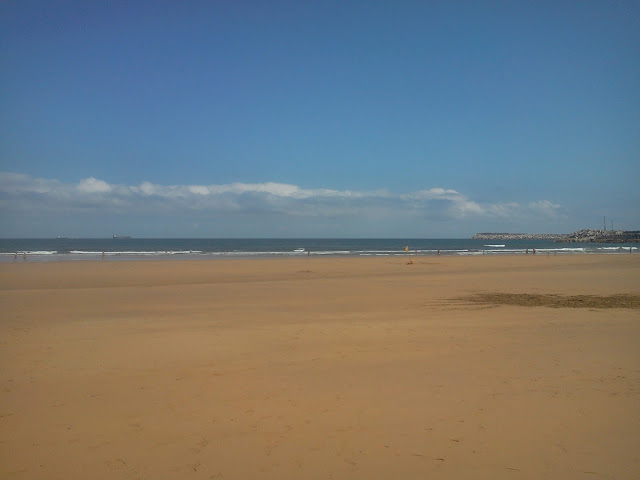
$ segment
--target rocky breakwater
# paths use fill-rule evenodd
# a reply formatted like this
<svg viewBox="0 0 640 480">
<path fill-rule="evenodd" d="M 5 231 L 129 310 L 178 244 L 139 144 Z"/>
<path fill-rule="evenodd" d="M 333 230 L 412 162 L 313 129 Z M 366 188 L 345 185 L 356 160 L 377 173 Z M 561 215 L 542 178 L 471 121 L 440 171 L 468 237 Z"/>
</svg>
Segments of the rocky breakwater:
<svg viewBox="0 0 640 480">
<path fill-rule="evenodd" d="M 564 234 L 541 234 L 519 233 L 488 233 L 476 233 L 471 239 L 488 240 L 556 240 L 566 235 Z"/>
<path fill-rule="evenodd" d="M 554 241 L 561 242 L 594 243 L 640 243 L 640 231 L 604 230 L 585 229 L 564 235 Z"/>
</svg>

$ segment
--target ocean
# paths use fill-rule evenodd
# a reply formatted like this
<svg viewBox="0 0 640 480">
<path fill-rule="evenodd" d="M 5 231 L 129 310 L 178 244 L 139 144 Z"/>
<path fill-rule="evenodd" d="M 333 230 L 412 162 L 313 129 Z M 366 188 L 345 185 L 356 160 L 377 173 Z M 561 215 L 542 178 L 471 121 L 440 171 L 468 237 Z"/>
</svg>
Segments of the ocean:
<svg viewBox="0 0 640 480">
<path fill-rule="evenodd" d="M 576 243 L 556 243 L 550 240 L 521 240 L 495 241 L 464 239 L 336 239 L 314 238 L 286 239 L 210 239 L 199 238 L 187 239 L 152 239 L 119 237 L 102 239 L 96 238 L 12 239 L 0 239 L 0 262 L 25 261 L 66 261 L 102 259 L 109 260 L 158 259 L 172 258 L 193 259 L 323 256 L 407 256 L 406 246 L 410 254 L 419 256 L 516 255 L 532 254 L 534 248 L 537 254 L 620 254 L 639 251 L 637 246 L 622 244 Z"/>
</svg>

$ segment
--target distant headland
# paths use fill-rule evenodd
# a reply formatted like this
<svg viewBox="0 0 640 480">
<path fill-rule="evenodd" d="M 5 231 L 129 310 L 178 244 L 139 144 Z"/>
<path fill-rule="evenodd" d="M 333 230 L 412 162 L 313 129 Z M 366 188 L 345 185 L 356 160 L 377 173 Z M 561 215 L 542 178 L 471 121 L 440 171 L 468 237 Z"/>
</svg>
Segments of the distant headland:
<svg viewBox="0 0 640 480">
<path fill-rule="evenodd" d="M 485 232 L 475 234 L 471 239 L 492 240 L 551 240 L 558 242 L 599 243 L 640 243 L 640 231 L 636 231 L 585 229 L 566 234 L 542 234 L 520 233 L 491 233 Z"/>
</svg>

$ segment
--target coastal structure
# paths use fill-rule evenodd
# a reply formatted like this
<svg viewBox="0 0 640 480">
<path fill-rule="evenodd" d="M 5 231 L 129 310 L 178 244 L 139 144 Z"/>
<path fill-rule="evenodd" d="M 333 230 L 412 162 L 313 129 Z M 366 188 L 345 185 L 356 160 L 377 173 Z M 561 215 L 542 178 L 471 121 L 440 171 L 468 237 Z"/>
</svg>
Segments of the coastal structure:
<svg viewBox="0 0 640 480">
<path fill-rule="evenodd" d="M 564 234 L 543 234 L 521 233 L 491 233 L 486 232 L 482 233 L 476 233 L 471 239 L 490 240 L 555 240 L 564 236 Z"/>
<path fill-rule="evenodd" d="M 607 230 L 601 229 L 583 229 L 569 234 L 541 234 L 519 233 L 477 233 L 471 239 L 490 240 L 552 240 L 556 242 L 581 243 L 640 243 L 640 231 Z"/>
<path fill-rule="evenodd" d="M 640 231 L 624 231 L 620 230 L 616 231 L 608 230 L 601 230 L 583 229 L 564 236 L 556 241 L 569 242 L 575 242 L 582 243 L 586 242 L 603 243 L 640 243 Z"/>
</svg>

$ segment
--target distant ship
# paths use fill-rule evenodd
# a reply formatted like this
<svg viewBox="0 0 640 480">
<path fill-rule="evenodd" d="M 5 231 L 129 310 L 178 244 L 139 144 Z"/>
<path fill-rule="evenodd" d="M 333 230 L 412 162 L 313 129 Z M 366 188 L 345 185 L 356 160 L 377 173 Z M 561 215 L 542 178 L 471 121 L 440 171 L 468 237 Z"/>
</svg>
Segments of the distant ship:
<svg viewBox="0 0 640 480">
<path fill-rule="evenodd" d="M 129 239 L 133 238 L 131 236 L 123 235 L 113 235 L 113 239 Z"/>
</svg>

